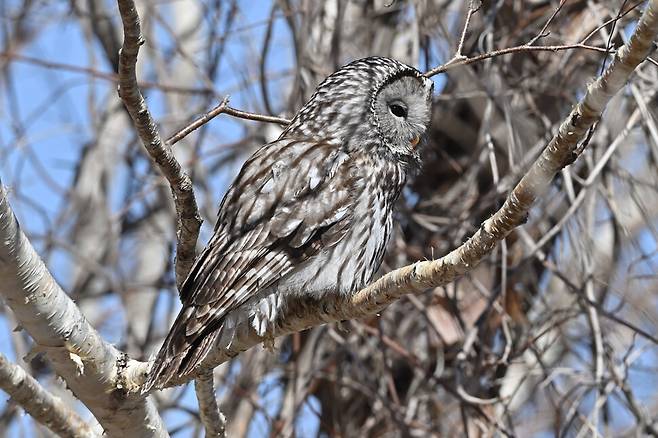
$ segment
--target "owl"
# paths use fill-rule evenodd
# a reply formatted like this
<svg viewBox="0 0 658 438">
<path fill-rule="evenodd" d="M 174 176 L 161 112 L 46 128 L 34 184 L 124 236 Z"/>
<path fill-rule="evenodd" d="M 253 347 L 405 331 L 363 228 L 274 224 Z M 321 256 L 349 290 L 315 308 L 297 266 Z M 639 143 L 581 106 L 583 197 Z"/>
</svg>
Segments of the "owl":
<svg viewBox="0 0 658 438">
<path fill-rule="evenodd" d="M 430 122 L 433 84 L 416 69 L 392 59 L 369 56 L 346 65 L 325 79 L 277 140 L 264 146 L 248 158 L 221 203 L 213 236 L 194 264 L 180 291 L 183 306 L 161 348 L 143 386 L 143 391 L 162 386 L 169 380 L 190 374 L 206 356 L 213 345 L 230 345 L 237 325 L 248 321 L 259 335 L 265 334 L 291 297 L 308 296 L 319 300 L 331 294 L 350 295 L 367 285 L 381 264 L 392 229 L 392 211 L 408 176 L 420 167 L 419 143 Z"/>
</svg>

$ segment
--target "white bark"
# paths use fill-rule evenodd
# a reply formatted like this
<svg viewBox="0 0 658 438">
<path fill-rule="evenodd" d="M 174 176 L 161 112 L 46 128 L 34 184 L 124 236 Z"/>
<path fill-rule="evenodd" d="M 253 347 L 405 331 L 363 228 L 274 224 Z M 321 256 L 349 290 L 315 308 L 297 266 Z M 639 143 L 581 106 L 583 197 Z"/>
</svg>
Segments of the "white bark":
<svg viewBox="0 0 658 438">
<path fill-rule="evenodd" d="M 0 388 L 10 395 L 11 399 L 20 406 L 37 421 L 62 437 L 80 438 L 97 436 L 85 422 L 59 398 L 54 396 L 44 388 L 38 381 L 28 374 L 18 365 L 10 362 L 4 355 L 0 354 Z"/>
<path fill-rule="evenodd" d="M 102 339 L 96 330 L 92 327 L 76 305 L 58 285 L 23 233 L 10 207 L 6 192 L 0 183 L 0 292 L 22 327 L 34 339 L 37 349 L 45 352 L 58 375 L 64 378 L 72 392 L 89 408 L 110 436 L 167 437 L 167 433 L 157 412 L 152 404 L 144 398 L 127 393 L 123 388 L 122 382 L 126 359 L 124 355 Z"/>
<path fill-rule="evenodd" d="M 199 406 L 199 411 L 200 417 L 205 429 L 207 438 L 224 438 L 226 435 L 225 431 L 226 427 L 226 419 L 224 415 L 219 409 L 214 389 L 214 380 L 212 370 L 195 378 L 195 390 Z"/>
</svg>

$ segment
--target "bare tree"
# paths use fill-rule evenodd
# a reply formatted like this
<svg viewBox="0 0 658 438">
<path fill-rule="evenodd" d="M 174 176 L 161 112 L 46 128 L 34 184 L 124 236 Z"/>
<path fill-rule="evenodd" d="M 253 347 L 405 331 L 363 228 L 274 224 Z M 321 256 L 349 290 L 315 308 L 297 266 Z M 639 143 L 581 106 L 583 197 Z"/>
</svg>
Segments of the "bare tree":
<svg viewBox="0 0 658 438">
<path fill-rule="evenodd" d="M 383 1 L 161 2 L 122 0 L 114 2 L 86 1 L 2 4 L 2 99 L 0 129 L 0 294 L 6 304 L 0 322 L 10 330 L 0 341 L 0 386 L 12 399 L 0 406 L 0 435 L 123 436 L 203 435 L 210 436 L 531 436 L 633 436 L 658 434 L 655 385 L 658 309 L 654 298 L 658 287 L 658 129 L 655 122 L 658 63 L 651 56 L 658 31 L 658 1 Z M 177 290 L 213 226 L 216 206 L 243 159 L 277 135 L 322 79 L 347 61 L 367 55 L 390 56 L 418 67 L 435 81 L 434 115 L 423 155 L 424 166 L 399 202 L 396 231 L 379 279 L 349 299 L 296 300 L 262 338 L 245 324 L 229 348 L 215 348 L 197 374 L 193 392 L 187 381 L 171 382 L 171 388 L 141 394 L 149 359 L 165 335 L 178 308 Z"/>
</svg>

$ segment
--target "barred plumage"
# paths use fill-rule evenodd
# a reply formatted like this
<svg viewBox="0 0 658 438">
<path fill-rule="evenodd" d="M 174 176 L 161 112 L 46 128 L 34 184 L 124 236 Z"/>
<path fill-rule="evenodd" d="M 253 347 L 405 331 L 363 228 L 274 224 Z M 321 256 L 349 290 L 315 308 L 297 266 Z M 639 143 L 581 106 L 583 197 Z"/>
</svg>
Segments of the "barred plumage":
<svg viewBox="0 0 658 438">
<path fill-rule="evenodd" d="M 278 140 L 266 145 L 248 159 L 221 203 L 214 235 L 195 263 L 181 290 L 183 307 L 157 356 L 143 389 L 164 385 L 170 378 L 187 375 L 202 361 L 214 343 L 230 345 L 235 325 L 248 318 L 257 332 L 262 335 L 291 295 L 308 294 L 320 298 L 326 294 L 351 294 L 366 285 L 380 266 L 392 227 L 392 210 L 409 173 L 419 166 L 418 141 L 430 122 L 432 83 L 411 67 L 387 58 L 371 57 L 347 65 L 323 81 Z"/>
</svg>

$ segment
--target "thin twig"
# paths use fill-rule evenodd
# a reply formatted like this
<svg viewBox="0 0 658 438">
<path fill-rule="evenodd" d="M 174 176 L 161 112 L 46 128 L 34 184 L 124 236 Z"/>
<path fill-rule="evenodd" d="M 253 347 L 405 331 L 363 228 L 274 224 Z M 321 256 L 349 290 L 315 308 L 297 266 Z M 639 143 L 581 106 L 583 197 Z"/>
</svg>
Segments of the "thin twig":
<svg viewBox="0 0 658 438">
<path fill-rule="evenodd" d="M 226 96 L 220 104 L 173 135 L 166 140 L 166 145 L 171 146 L 178 142 L 195 130 L 199 128 L 220 114 L 226 114 L 234 117 L 248 120 L 275 123 L 282 125 L 286 125 L 290 123 L 290 120 L 282 118 L 257 114 L 235 109 L 227 105 L 229 98 Z"/>
<path fill-rule="evenodd" d="M 579 44 L 544 46 L 533 46 L 525 45 L 502 49 L 489 52 L 468 58 L 455 58 L 440 66 L 434 68 L 424 73 L 424 77 L 431 77 L 439 73 L 443 73 L 456 67 L 472 64 L 484 60 L 514 53 L 541 51 L 557 52 L 566 50 L 581 49 L 608 53 L 608 51 L 604 48 L 578 43 Z"/>
<path fill-rule="evenodd" d="M 606 49 L 610 49 L 612 46 L 612 40 L 615 34 L 616 27 L 617 23 L 621 18 L 623 13 L 623 9 L 626 4 L 629 0 L 623 0 L 622 4 L 618 13 L 614 20 L 612 22 L 611 30 L 610 30 L 606 44 Z M 606 64 L 607 56 L 603 56 L 600 68 L 600 74 L 604 71 Z"/>
<path fill-rule="evenodd" d="M 469 0 L 469 4 L 464 26 L 462 30 L 459 42 L 453 59 L 463 59 L 464 57 L 462 53 L 463 48 L 468 28 L 473 14 L 479 10 L 481 6 L 481 0 Z M 477 6 L 474 4 L 477 3 Z"/>
<path fill-rule="evenodd" d="M 550 32 L 547 33 L 547 29 L 560 11 L 567 0 L 560 0 L 560 3 L 546 22 L 540 31 L 536 36 L 532 38 L 533 39 L 526 44 L 531 47 L 538 39 L 548 36 Z"/>
<path fill-rule="evenodd" d="M 628 14 L 641 5 L 644 4 L 645 0 L 642 0 L 632 5 L 629 9 L 606 21 L 594 29 L 586 36 L 579 42 L 585 44 L 591 37 L 611 23 L 613 23 L 619 20 Z"/>
<path fill-rule="evenodd" d="M 248 120 L 272 123 L 283 125 L 287 125 L 291 123 L 291 120 L 282 117 L 270 116 L 258 114 L 236 109 L 229 106 L 224 109 L 224 113 L 229 115 L 235 117 Z"/>
<path fill-rule="evenodd" d="M 630 389 L 628 381 L 628 365 L 624 362 L 624 372 L 619 371 L 617 366 L 613 363 L 609 368 L 611 372 L 613 379 L 624 395 L 628 403 L 629 410 L 633 413 L 640 426 L 639 431 L 653 437 L 658 437 L 658 424 L 646 411 L 646 407 L 637 400 L 632 390 Z"/>
<path fill-rule="evenodd" d="M 55 69 L 73 72 L 88 75 L 92 77 L 109 81 L 115 83 L 120 79 L 117 74 L 99 71 L 92 68 L 48 61 L 12 52 L 4 52 L 0 54 L 0 59 L 9 59 L 41 66 L 45 68 Z M 198 88 L 178 86 L 169 84 L 162 84 L 145 80 L 141 80 L 136 84 L 141 88 L 156 88 L 165 92 L 179 93 L 184 94 L 202 94 L 206 95 L 214 93 L 211 89 L 202 87 Z M 290 123 L 289 119 L 244 111 L 229 107 L 227 107 L 222 113 L 241 119 L 286 125 Z"/>
<path fill-rule="evenodd" d="M 615 312 L 608 311 L 596 301 L 590 301 L 585 294 L 582 294 L 582 290 L 569 280 L 556 266 L 556 265 L 548 260 L 546 255 L 543 251 L 539 250 L 536 255 L 537 259 L 541 261 L 542 265 L 547 269 L 569 288 L 573 293 L 578 294 L 580 298 L 587 304 L 596 308 L 600 315 L 616 323 L 625 327 L 653 343 L 658 346 L 658 338 L 639 326 L 623 319 L 615 315 Z M 527 240 L 532 244 L 532 238 L 526 233 L 522 233 Z M 537 336 L 535 340 L 539 338 Z"/>
<path fill-rule="evenodd" d="M 228 104 L 228 96 L 223 99 L 221 103 L 211 110 L 182 129 L 167 139 L 166 142 L 167 145 L 171 146 L 181 140 L 195 130 L 199 128 L 211 120 L 218 115 L 224 112 Z"/>
</svg>

